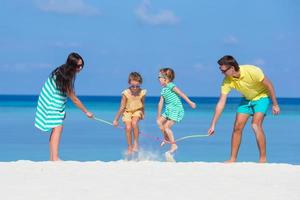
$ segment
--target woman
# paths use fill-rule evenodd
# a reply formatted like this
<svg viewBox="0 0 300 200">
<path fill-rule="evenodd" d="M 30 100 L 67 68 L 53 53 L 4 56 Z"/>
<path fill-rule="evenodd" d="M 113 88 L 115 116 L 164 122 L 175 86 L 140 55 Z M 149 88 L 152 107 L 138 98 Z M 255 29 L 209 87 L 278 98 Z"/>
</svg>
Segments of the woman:
<svg viewBox="0 0 300 200">
<path fill-rule="evenodd" d="M 93 118 L 93 114 L 86 109 L 86 108 L 76 96 L 74 90 L 74 85 L 76 74 L 82 70 L 84 65 L 84 61 L 80 55 L 76 53 L 71 53 L 68 57 L 66 63 L 55 69 L 48 78 L 43 87 L 39 97 L 35 120 L 35 126 L 43 131 L 51 131 L 49 142 L 50 154 L 50 161 L 59 161 L 59 148 L 60 138 L 62 133 L 63 127 L 63 122 L 65 118 L 65 107 L 68 96 L 77 107 L 83 111 L 89 118 Z"/>
</svg>

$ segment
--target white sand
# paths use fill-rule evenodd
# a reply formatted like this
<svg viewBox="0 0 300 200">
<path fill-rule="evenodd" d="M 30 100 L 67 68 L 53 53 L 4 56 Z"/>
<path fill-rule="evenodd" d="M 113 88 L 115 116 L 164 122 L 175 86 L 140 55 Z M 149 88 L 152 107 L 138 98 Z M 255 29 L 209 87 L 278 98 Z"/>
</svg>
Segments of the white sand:
<svg viewBox="0 0 300 200">
<path fill-rule="evenodd" d="M 0 163 L 0 198 L 4 200 L 13 200 L 17 199 L 24 200 L 68 200 L 87 199 L 96 200 L 96 199 L 107 200 L 114 199 L 119 200 L 126 199 L 134 200 L 175 199 L 192 200 L 190 199 L 205 200 L 244 200 L 249 199 L 253 200 L 260 199 L 272 200 L 276 199 L 281 200 L 300 200 L 300 165 L 278 164 L 237 163 L 233 164 L 193 162 L 192 163 L 168 163 L 151 161 L 131 162 L 120 161 L 112 162 L 76 162 L 70 161 L 66 162 L 40 162 L 20 161 L 15 162 Z"/>
</svg>

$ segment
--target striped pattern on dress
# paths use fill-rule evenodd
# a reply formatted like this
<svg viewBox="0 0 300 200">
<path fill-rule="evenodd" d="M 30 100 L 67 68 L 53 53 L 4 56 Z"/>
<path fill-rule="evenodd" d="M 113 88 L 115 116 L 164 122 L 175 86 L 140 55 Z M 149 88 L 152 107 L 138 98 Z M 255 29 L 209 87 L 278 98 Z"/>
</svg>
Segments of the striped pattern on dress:
<svg viewBox="0 0 300 200">
<path fill-rule="evenodd" d="M 50 131 L 52 128 L 57 127 L 62 125 L 65 115 L 65 107 L 67 99 L 67 96 L 64 94 L 58 89 L 54 80 L 54 78 L 50 77 L 49 77 L 42 88 L 41 92 L 39 96 L 37 108 L 35 118 L 35 127 L 43 131 Z"/>
<path fill-rule="evenodd" d="M 162 89 L 161 94 L 163 96 L 165 104 L 165 110 L 162 116 L 168 119 L 170 119 L 176 122 L 178 122 L 182 120 L 184 115 L 184 109 L 180 98 L 178 94 L 173 91 L 173 89 L 175 86 L 176 85 L 172 82 L 170 82 Z"/>
</svg>

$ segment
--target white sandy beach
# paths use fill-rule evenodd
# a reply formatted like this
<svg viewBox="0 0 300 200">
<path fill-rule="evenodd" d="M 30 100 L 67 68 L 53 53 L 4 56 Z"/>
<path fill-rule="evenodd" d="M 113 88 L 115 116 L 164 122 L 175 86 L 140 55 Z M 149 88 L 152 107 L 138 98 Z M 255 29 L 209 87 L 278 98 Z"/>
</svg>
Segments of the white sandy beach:
<svg viewBox="0 0 300 200">
<path fill-rule="evenodd" d="M 227 164 L 219 163 L 189 162 L 191 163 L 172 163 L 149 161 L 133 162 L 120 161 L 108 162 L 77 162 L 73 161 L 55 162 L 41 162 L 19 161 L 17 162 L 4 162 L 0 163 L 0 177 L 1 199 L 6 200 L 55 200 L 59 199 L 63 200 L 88 199 L 114 199 L 118 200 L 125 199 L 135 200 L 156 199 L 203 199 L 207 200 L 212 199 L 244 200 L 265 199 L 272 200 L 276 199 L 300 200 L 300 165 L 278 164 L 266 164 L 244 163 Z"/>
</svg>

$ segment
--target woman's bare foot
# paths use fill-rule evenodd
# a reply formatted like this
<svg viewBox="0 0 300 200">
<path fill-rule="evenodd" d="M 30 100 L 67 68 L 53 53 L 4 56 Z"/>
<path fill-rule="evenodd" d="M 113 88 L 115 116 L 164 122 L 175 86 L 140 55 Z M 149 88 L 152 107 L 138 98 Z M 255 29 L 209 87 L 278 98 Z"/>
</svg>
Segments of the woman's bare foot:
<svg viewBox="0 0 300 200">
<path fill-rule="evenodd" d="M 223 162 L 226 163 L 232 163 L 236 162 L 236 159 L 230 159 L 226 161 Z"/>
</svg>

